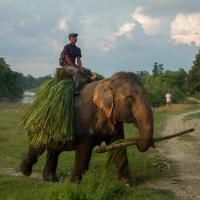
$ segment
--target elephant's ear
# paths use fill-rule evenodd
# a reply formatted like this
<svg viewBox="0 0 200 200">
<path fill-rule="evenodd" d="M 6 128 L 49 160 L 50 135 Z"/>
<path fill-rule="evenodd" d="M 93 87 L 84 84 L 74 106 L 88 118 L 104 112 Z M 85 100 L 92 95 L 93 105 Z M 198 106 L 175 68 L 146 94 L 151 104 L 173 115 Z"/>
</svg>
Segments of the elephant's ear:
<svg viewBox="0 0 200 200">
<path fill-rule="evenodd" d="M 114 104 L 113 90 L 112 89 L 111 80 L 109 79 L 105 79 L 101 81 L 100 81 L 98 85 L 96 87 L 93 94 L 93 101 L 99 109 L 100 109 L 105 113 L 108 118 L 110 118 L 111 115 L 113 110 Z"/>
</svg>

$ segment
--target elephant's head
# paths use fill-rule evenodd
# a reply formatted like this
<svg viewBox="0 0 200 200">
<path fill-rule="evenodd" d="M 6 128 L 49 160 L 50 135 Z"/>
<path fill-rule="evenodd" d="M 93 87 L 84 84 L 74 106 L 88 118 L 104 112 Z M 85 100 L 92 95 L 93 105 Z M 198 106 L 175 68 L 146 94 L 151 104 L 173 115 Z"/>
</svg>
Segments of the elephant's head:
<svg viewBox="0 0 200 200">
<path fill-rule="evenodd" d="M 97 106 L 105 115 L 111 121 L 115 124 L 117 122 L 129 122 L 134 123 L 139 130 L 140 134 L 140 141 L 137 146 L 139 151 L 145 152 L 152 144 L 153 130 L 153 116 L 152 112 L 145 90 L 140 82 L 140 81 L 136 75 L 132 73 L 118 72 L 109 78 L 104 80 L 100 81 L 94 91 L 93 98 L 94 102 Z"/>
</svg>

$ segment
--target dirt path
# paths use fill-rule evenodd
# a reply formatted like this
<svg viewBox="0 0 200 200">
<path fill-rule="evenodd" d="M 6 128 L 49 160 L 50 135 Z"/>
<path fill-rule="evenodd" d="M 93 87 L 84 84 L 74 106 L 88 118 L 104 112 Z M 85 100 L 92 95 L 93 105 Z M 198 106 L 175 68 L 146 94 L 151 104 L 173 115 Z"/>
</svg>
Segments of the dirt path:
<svg viewBox="0 0 200 200">
<path fill-rule="evenodd" d="M 13 168 L 7 168 L 0 166 L 0 172 L 7 175 L 12 176 L 19 176 L 24 177 L 24 175 L 20 172 Z M 34 172 L 33 172 L 30 177 L 34 179 L 42 180 L 42 175 L 38 173 Z"/>
<path fill-rule="evenodd" d="M 170 174 L 163 178 L 158 181 L 153 181 L 147 184 L 152 187 L 156 188 L 160 188 L 169 189 L 176 193 L 180 200 L 200 200 L 200 119 L 193 119 L 187 121 L 183 119 L 188 115 L 195 113 L 200 112 L 200 109 L 195 111 L 189 112 L 173 116 L 170 117 L 167 121 L 165 129 L 162 134 L 163 136 L 183 130 L 194 127 L 195 131 L 188 136 L 188 141 L 183 139 L 177 138 L 164 142 L 159 145 L 158 149 L 163 156 L 166 157 Z"/>
</svg>

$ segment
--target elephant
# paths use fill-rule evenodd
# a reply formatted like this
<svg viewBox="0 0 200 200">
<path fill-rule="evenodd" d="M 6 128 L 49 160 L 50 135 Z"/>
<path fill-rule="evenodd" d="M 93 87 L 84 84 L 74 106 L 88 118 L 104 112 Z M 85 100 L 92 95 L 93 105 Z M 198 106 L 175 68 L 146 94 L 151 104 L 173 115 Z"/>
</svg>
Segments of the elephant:
<svg viewBox="0 0 200 200">
<path fill-rule="evenodd" d="M 124 123 L 133 123 L 139 131 L 139 137 L 140 139 L 137 145 L 138 150 L 141 152 L 147 151 L 149 147 L 153 146 L 153 116 L 151 107 L 149 103 L 145 89 L 137 76 L 131 72 L 117 72 L 108 78 L 91 82 L 87 82 L 83 83 L 80 95 L 75 97 L 75 104 L 74 108 L 75 116 L 75 123 L 74 127 L 76 135 L 73 143 L 66 142 L 65 144 L 60 143 L 55 147 L 47 147 L 39 149 L 36 149 L 29 145 L 28 151 L 22 161 L 20 167 L 21 172 L 26 176 L 30 176 L 32 172 L 32 167 L 37 161 L 39 156 L 47 149 L 47 158 L 43 173 L 43 179 L 46 181 L 58 181 L 56 170 L 60 153 L 64 151 L 75 151 L 74 167 L 70 179 L 72 181 L 80 181 L 86 170 L 88 170 L 92 152 L 94 147 L 104 142 L 108 145 L 117 140 L 124 138 Z M 118 180 L 123 182 L 130 186 L 134 185 L 135 181 L 130 172 L 128 167 L 128 159 L 126 149 L 124 149 L 125 153 L 116 155 L 113 161 L 115 163 L 118 173 Z"/>
</svg>

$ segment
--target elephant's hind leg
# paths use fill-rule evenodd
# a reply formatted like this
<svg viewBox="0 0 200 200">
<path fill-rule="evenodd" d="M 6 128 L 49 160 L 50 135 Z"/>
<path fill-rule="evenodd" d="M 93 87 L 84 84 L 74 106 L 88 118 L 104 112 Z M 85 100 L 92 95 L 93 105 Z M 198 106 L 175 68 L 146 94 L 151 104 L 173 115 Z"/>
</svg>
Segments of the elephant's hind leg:
<svg viewBox="0 0 200 200">
<path fill-rule="evenodd" d="M 59 155 L 61 152 L 62 151 L 57 151 L 48 149 L 47 152 L 47 158 L 45 167 L 43 171 L 43 178 L 45 181 L 56 182 L 60 179 L 57 176 L 56 172 L 58 161 Z"/>
<path fill-rule="evenodd" d="M 37 161 L 39 156 L 43 153 L 45 149 L 44 148 L 38 149 L 31 147 L 29 147 L 28 151 L 21 163 L 20 166 L 20 171 L 26 176 L 30 176 L 32 172 L 32 167 Z"/>
</svg>

